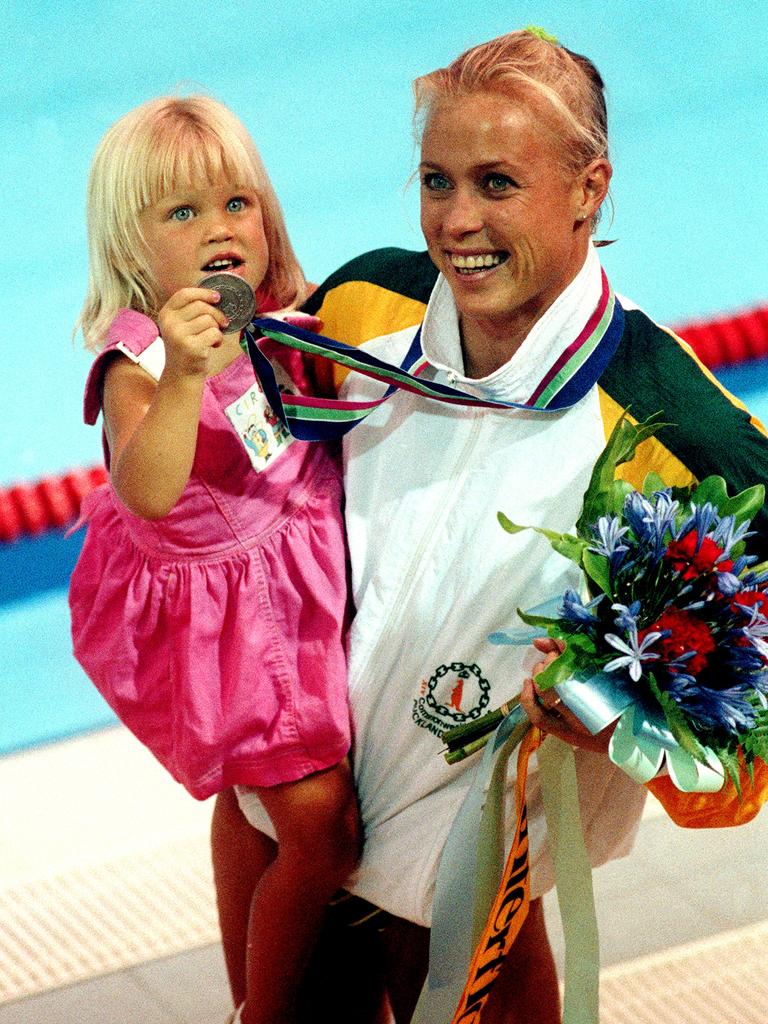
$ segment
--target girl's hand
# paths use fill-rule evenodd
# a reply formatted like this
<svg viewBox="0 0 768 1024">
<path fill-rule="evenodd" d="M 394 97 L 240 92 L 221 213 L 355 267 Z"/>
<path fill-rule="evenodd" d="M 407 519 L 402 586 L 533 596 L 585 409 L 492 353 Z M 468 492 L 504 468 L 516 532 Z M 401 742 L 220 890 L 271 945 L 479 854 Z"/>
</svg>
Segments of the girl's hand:
<svg viewBox="0 0 768 1024">
<path fill-rule="evenodd" d="M 166 371 L 169 376 L 190 377 L 204 377 L 208 374 L 211 352 L 222 344 L 224 332 L 229 323 L 228 319 L 216 305 L 220 297 L 218 292 L 204 288 L 184 288 L 173 294 L 158 313 L 158 324 L 166 352 Z"/>
<path fill-rule="evenodd" d="M 540 638 L 533 641 L 535 648 L 545 656 L 533 669 L 531 677 L 524 679 L 521 697 L 521 704 L 533 725 L 545 732 L 556 736 L 572 746 L 606 754 L 615 723 L 610 726 L 593 736 L 573 713 L 567 707 L 553 688 L 542 692 L 536 687 L 535 678 L 563 652 L 565 646 L 562 642 L 551 638 Z"/>
</svg>

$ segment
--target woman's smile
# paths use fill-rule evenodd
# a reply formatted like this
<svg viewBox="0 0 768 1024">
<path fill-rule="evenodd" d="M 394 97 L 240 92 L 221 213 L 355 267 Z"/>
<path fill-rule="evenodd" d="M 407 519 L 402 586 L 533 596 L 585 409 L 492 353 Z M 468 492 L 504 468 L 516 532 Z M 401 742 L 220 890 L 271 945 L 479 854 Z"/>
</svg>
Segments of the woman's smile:
<svg viewBox="0 0 768 1024">
<path fill-rule="evenodd" d="M 478 252 L 468 253 L 448 252 L 447 255 L 452 265 L 460 276 L 477 276 L 497 267 L 508 259 L 508 253 L 502 252 Z"/>
</svg>

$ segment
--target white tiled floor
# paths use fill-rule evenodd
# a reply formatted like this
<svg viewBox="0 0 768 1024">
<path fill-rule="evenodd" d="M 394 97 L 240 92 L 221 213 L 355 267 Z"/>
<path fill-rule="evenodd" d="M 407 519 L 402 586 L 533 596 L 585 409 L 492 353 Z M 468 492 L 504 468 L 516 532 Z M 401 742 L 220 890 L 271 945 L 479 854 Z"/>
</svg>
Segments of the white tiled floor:
<svg viewBox="0 0 768 1024">
<path fill-rule="evenodd" d="M 4 827 L 0 842 L 0 893 L 90 864 L 96 865 L 120 858 L 153 856 L 153 849 L 176 843 L 206 844 L 211 805 L 196 803 L 169 781 L 146 752 L 120 728 L 0 761 Z M 595 888 L 604 966 L 617 964 L 768 918 L 768 812 L 740 830 L 680 831 L 651 804 L 634 853 L 595 872 Z M 230 1006 L 220 948 L 216 943 L 0 1006 L 0 1024 L 223 1024 Z M 560 938 L 553 897 L 546 900 L 555 949 L 560 956 Z M 721 1024 L 742 1024 L 736 1017 Z"/>
<path fill-rule="evenodd" d="M 596 903 L 600 932 L 602 963 L 606 966 L 768 919 L 768 888 L 764 882 L 768 872 L 768 811 L 752 822 L 737 829 L 686 830 L 676 827 L 663 813 L 644 819 L 636 847 L 630 857 L 605 865 L 594 873 Z M 555 902 L 552 893 L 545 898 L 549 910 Z M 552 925 L 553 944 L 558 930 Z"/>
</svg>

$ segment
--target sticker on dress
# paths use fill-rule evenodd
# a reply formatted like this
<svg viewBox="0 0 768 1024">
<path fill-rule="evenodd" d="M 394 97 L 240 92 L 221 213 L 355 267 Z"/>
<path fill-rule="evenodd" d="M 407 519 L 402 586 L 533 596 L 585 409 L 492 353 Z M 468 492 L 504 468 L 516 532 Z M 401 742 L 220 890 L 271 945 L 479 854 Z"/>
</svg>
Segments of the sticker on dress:
<svg viewBox="0 0 768 1024">
<path fill-rule="evenodd" d="M 257 379 L 242 396 L 225 408 L 225 412 L 244 446 L 254 469 L 258 472 L 263 470 L 285 451 L 294 439 L 269 405 Z M 295 394 L 296 390 L 287 374 L 276 364 L 275 374 L 280 392 L 288 394 Z"/>
</svg>

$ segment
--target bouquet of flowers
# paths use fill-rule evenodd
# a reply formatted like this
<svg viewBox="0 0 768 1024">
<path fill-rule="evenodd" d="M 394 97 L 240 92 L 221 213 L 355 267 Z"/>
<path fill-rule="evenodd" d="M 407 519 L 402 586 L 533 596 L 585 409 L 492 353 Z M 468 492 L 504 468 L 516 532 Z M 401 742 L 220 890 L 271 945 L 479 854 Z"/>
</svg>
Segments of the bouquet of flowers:
<svg viewBox="0 0 768 1024">
<path fill-rule="evenodd" d="M 639 443 L 662 427 L 658 414 L 636 425 L 620 419 L 593 471 L 575 534 L 559 534 L 540 527 L 519 527 L 499 512 L 500 523 L 510 534 L 530 528 L 545 536 L 556 551 L 578 564 L 583 573 L 583 593 L 568 589 L 553 606 L 554 615 L 517 612 L 522 621 L 564 642 L 565 651 L 536 678 L 539 689 L 554 687 L 580 717 L 579 708 L 568 701 L 567 688 L 580 683 L 588 698 L 596 690 L 622 692 L 621 708 L 632 706 L 634 721 L 628 727 L 640 741 L 643 733 L 662 738 L 661 746 L 684 751 L 687 758 L 720 774 L 717 789 L 728 776 L 739 790 L 742 764 L 751 777 L 756 760 L 768 761 L 768 573 L 747 550 L 751 519 L 764 503 L 764 488 L 761 484 L 729 497 L 724 479 L 712 475 L 689 489 L 670 488 L 655 474 L 648 475 L 640 492 L 616 477 L 616 467 L 631 460 Z M 443 735 L 450 763 L 481 747 L 515 701 L 475 722 L 458 726 Z M 661 765 L 661 754 L 648 771 L 649 779 Z M 496 633 L 495 642 L 514 642 Z M 594 728 L 620 717 L 615 713 Z"/>
</svg>

